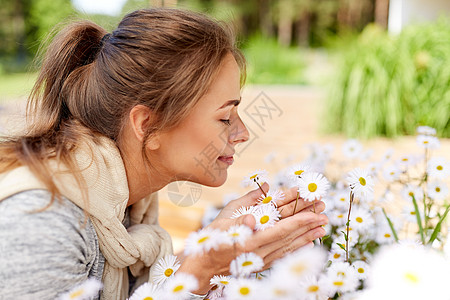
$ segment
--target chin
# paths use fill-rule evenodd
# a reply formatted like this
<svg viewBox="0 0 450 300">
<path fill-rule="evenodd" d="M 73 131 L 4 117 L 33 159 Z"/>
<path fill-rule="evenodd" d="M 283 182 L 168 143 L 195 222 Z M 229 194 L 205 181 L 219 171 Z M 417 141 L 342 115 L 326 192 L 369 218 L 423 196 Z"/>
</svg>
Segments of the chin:
<svg viewBox="0 0 450 300">
<path fill-rule="evenodd" d="M 197 183 L 205 186 L 212 187 L 219 187 L 223 185 L 226 182 L 227 178 L 227 172 L 226 170 L 219 175 L 216 175 L 213 179 L 212 176 L 205 175 L 199 178 L 199 180 L 195 182 Z"/>
</svg>

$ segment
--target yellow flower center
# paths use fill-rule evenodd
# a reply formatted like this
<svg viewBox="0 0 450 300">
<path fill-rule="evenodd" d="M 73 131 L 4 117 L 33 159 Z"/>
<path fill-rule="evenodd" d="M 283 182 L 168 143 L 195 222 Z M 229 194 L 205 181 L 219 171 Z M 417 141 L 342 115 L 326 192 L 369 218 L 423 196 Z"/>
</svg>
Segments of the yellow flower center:
<svg viewBox="0 0 450 300">
<path fill-rule="evenodd" d="M 184 286 L 183 285 L 180 285 L 176 286 L 173 290 L 173 292 L 179 292 L 183 290 L 184 288 Z"/>
<path fill-rule="evenodd" d="M 314 183 L 310 183 L 308 186 L 308 190 L 311 192 L 315 192 L 317 189 L 317 185 Z"/>
<path fill-rule="evenodd" d="M 251 261 L 246 261 L 242 263 L 243 268 L 244 267 L 252 265 L 254 263 Z"/>
<path fill-rule="evenodd" d="M 343 197 L 339 199 L 340 201 L 345 202 L 346 200 L 347 199 Z"/>
<path fill-rule="evenodd" d="M 387 233 L 385 234 L 384 235 L 385 238 L 389 238 L 392 236 L 388 233 Z"/>
<path fill-rule="evenodd" d="M 419 277 L 414 274 L 409 272 L 405 274 L 405 278 L 408 279 L 406 280 L 414 284 L 420 283 L 419 282 Z"/>
<path fill-rule="evenodd" d="M 344 282 L 342 281 L 335 281 L 332 283 L 336 286 L 343 286 L 344 284 Z"/>
<path fill-rule="evenodd" d="M 436 167 L 437 170 L 442 171 L 443 170 L 443 166 L 440 165 Z"/>
<path fill-rule="evenodd" d="M 270 202 L 272 199 L 272 197 L 270 196 L 268 196 L 264 198 L 262 202 L 264 204 L 270 203 Z"/>
<path fill-rule="evenodd" d="M 241 287 L 239 291 L 241 295 L 248 295 L 250 293 L 250 289 L 247 287 Z"/>
<path fill-rule="evenodd" d="M 362 223 L 363 221 L 364 220 L 360 217 L 358 217 L 355 219 L 358 223 Z"/>
<path fill-rule="evenodd" d="M 269 220 L 270 219 L 269 216 L 266 215 L 260 218 L 260 223 L 263 224 L 267 223 Z"/>
<path fill-rule="evenodd" d="M 303 264 L 301 263 L 297 263 L 299 264 L 293 265 L 291 269 L 294 273 L 299 274 L 303 273 L 306 268 L 307 267 Z"/>
<path fill-rule="evenodd" d="M 169 268 L 165 270 L 164 274 L 166 277 L 170 277 L 173 273 L 173 269 Z"/>
<path fill-rule="evenodd" d="M 414 197 L 414 193 L 411 191 L 407 194 L 412 197 L 413 195 Z"/>
<path fill-rule="evenodd" d="M 396 172 L 391 171 L 390 174 L 391 175 L 393 176 L 395 173 Z"/>
<path fill-rule="evenodd" d="M 366 271 L 362 268 L 358 268 L 357 272 L 358 270 L 358 273 L 363 273 Z"/>
<path fill-rule="evenodd" d="M 198 244 L 199 244 L 203 243 L 209 239 L 209 237 L 207 236 L 204 237 L 198 240 Z"/>
<path fill-rule="evenodd" d="M 332 256 L 336 259 L 338 259 L 342 256 L 340 254 L 336 253 Z"/>
<path fill-rule="evenodd" d="M 340 276 L 345 277 L 346 276 L 344 272 L 337 272 L 337 275 Z"/>
<path fill-rule="evenodd" d="M 411 211 L 410 214 L 411 215 L 415 215 L 415 211 Z"/>
<path fill-rule="evenodd" d="M 298 170 L 293 173 L 298 176 L 299 176 L 305 171 L 303 170 Z"/>
<path fill-rule="evenodd" d="M 83 289 L 78 289 L 80 290 L 75 291 L 72 293 L 71 293 L 69 297 L 71 298 L 69 299 L 73 299 L 77 298 L 82 295 L 84 291 Z"/>
<path fill-rule="evenodd" d="M 340 214 L 336 217 L 339 219 L 344 217 L 344 215 L 342 214 Z"/>
<path fill-rule="evenodd" d="M 318 291 L 319 290 L 319 286 L 315 285 L 312 285 L 308 287 L 307 291 L 313 293 Z"/>
<path fill-rule="evenodd" d="M 403 158 L 402 161 L 406 162 L 407 160 L 408 162 L 408 158 Z"/>
<path fill-rule="evenodd" d="M 239 235 L 239 233 L 235 232 L 230 235 L 233 237 L 238 237 Z"/>
<path fill-rule="evenodd" d="M 359 181 L 362 186 L 365 186 L 366 185 L 366 181 L 365 178 L 361 177 L 360 176 Z"/>
<path fill-rule="evenodd" d="M 146 297 L 142 300 L 153 300 L 153 298 L 151 297 Z"/>
<path fill-rule="evenodd" d="M 436 186 L 435 191 L 439 193 L 441 190 L 438 186 L 437 188 Z"/>
<path fill-rule="evenodd" d="M 253 175 L 249 178 L 252 179 L 254 179 L 259 175 L 257 174 Z"/>
<path fill-rule="evenodd" d="M 221 281 L 219 282 L 225 285 L 226 285 L 230 282 L 226 281 Z"/>
<path fill-rule="evenodd" d="M 424 143 L 422 144 L 428 144 L 430 142 L 426 140 L 422 142 Z"/>
</svg>

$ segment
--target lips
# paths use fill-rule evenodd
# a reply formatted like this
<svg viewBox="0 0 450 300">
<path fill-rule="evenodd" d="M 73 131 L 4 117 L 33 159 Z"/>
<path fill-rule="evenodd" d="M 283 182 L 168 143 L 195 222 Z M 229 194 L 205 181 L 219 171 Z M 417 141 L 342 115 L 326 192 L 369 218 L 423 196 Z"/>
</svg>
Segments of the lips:
<svg viewBox="0 0 450 300">
<path fill-rule="evenodd" d="M 221 156 L 217 159 L 229 165 L 232 165 L 234 161 L 234 160 L 233 156 Z"/>
</svg>

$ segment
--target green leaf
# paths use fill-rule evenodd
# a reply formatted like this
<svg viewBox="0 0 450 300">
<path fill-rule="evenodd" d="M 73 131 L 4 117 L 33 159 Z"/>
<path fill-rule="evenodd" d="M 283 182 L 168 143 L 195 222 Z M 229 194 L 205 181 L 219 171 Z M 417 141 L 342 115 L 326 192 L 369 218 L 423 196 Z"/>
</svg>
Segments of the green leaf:
<svg viewBox="0 0 450 300">
<path fill-rule="evenodd" d="M 399 241 L 397 233 L 394 227 L 392 222 L 389 217 L 388 217 L 384 208 L 382 208 L 382 211 L 384 215 L 388 222 L 390 228 L 394 237 L 397 243 Z"/>
<path fill-rule="evenodd" d="M 447 206 L 446 210 L 442 217 L 441 217 L 434 230 L 428 242 L 428 244 L 432 244 L 437 237 L 437 236 L 440 231 L 442 222 L 443 222 L 447 215 L 450 209 L 450 206 Z"/>
<path fill-rule="evenodd" d="M 422 242 L 425 246 L 425 239 L 424 232 L 423 228 L 420 214 L 416 199 L 415 199 L 414 195 L 410 196 L 412 197 L 413 203 L 415 210 L 416 217 L 418 226 L 419 226 L 419 232 L 421 239 Z"/>
<path fill-rule="evenodd" d="M 346 241 L 348 241 L 348 237 L 346 233 L 344 231 L 340 231 L 344 234 L 345 240 Z"/>
<path fill-rule="evenodd" d="M 336 243 L 339 247 L 345 251 L 346 251 L 345 246 L 340 243 Z"/>
</svg>

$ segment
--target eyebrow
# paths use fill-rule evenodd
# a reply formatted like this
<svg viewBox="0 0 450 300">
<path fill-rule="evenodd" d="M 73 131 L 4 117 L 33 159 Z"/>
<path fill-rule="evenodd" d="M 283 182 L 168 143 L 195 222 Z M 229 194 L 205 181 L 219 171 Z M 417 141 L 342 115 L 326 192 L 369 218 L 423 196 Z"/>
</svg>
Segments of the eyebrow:
<svg viewBox="0 0 450 300">
<path fill-rule="evenodd" d="M 236 106 L 237 106 L 240 104 L 241 100 L 241 97 L 240 99 L 230 100 L 224 103 L 218 110 L 219 110 L 231 105 Z"/>
</svg>

